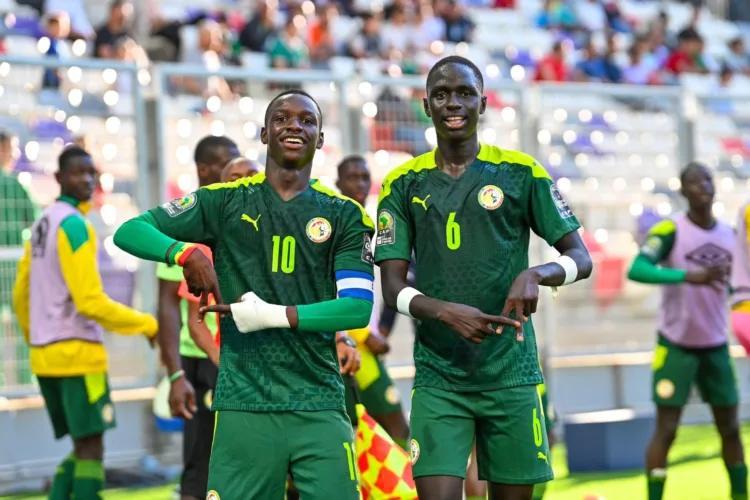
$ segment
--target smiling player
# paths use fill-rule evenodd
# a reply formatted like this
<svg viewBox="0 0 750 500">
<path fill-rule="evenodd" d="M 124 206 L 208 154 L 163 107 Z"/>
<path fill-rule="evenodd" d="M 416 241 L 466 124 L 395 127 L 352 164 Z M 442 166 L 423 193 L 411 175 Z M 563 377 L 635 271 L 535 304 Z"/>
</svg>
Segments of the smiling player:
<svg viewBox="0 0 750 500">
<path fill-rule="evenodd" d="M 181 264 L 190 291 L 205 300 L 213 292 L 218 304 L 200 309 L 225 314 L 221 321 L 221 351 L 218 381 L 213 404 L 217 421 L 209 472 L 208 499 L 283 498 L 287 475 L 290 471 L 303 499 L 310 500 L 359 500 L 352 429 L 344 408 L 344 387 L 338 363 L 335 332 L 365 327 L 370 319 L 373 301 L 373 263 L 369 248 L 374 225 L 359 204 L 328 189 L 310 177 L 315 151 L 323 146 L 322 116 L 315 100 L 300 89 L 280 93 L 268 106 L 260 139 L 267 145 L 266 173 L 201 189 L 182 199 L 169 202 L 123 224 L 114 237 L 116 245 L 139 258 Z M 195 246 L 185 242 L 204 243 L 214 250 L 215 268 Z M 242 297 L 241 302 L 222 306 L 222 297 Z"/>
<path fill-rule="evenodd" d="M 490 499 L 523 500 L 531 498 L 533 485 L 553 479 L 541 405 L 536 385 L 542 382 L 532 322 L 525 319 L 536 311 L 540 286 L 562 286 L 590 276 L 592 261 L 577 231 L 579 225 L 545 169 L 527 154 L 478 144 L 477 125 L 486 106 L 481 71 L 468 59 L 453 56 L 440 60 L 428 73 L 424 106 L 437 132 L 438 148 L 395 169 L 384 180 L 379 200 L 376 260 L 381 267 L 384 301 L 402 313 L 420 319 L 414 351 L 416 369 L 411 418 L 411 458 L 419 497 L 432 500 L 461 500 L 468 457 L 476 437 L 478 477 L 490 482 Z M 529 268 L 528 249 L 531 230 L 542 237 L 563 255 L 556 261 Z M 416 257 L 416 289 L 405 284 L 412 249 Z"/>
</svg>

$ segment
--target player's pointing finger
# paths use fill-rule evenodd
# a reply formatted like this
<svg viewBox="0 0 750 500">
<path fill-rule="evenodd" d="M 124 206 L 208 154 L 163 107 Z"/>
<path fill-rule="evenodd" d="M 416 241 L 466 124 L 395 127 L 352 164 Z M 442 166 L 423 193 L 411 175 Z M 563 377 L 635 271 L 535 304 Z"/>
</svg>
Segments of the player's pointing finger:
<svg viewBox="0 0 750 500">
<path fill-rule="evenodd" d="M 500 325 L 511 326 L 516 328 L 520 327 L 520 322 L 514 319 L 508 317 L 504 315 L 499 316 L 489 315 L 485 315 L 484 318 L 488 321 Z"/>
</svg>

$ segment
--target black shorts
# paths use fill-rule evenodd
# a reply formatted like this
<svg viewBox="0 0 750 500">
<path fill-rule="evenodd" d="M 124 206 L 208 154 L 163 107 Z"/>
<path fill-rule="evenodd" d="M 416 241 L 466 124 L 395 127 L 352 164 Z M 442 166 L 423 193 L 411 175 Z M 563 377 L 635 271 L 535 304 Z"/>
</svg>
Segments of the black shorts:
<svg viewBox="0 0 750 500">
<path fill-rule="evenodd" d="M 212 399 L 219 369 L 208 359 L 194 358 L 182 356 L 182 367 L 189 382 L 193 385 L 196 395 L 197 412 L 192 419 L 185 421 L 183 436 L 183 472 L 181 480 L 181 495 L 188 495 L 204 499 L 207 493 L 208 474 L 214 427 L 215 414 L 211 410 Z"/>
</svg>

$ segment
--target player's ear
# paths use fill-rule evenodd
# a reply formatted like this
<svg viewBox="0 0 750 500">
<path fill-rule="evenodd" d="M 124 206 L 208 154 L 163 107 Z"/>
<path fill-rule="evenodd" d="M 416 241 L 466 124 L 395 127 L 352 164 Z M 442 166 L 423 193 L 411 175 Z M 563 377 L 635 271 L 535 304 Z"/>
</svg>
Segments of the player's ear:
<svg viewBox="0 0 750 500">
<path fill-rule="evenodd" d="M 320 149 L 323 147 L 324 143 L 324 133 L 322 132 L 320 132 L 318 138 L 317 144 L 316 145 L 316 149 Z"/>
<path fill-rule="evenodd" d="M 487 101 L 487 96 L 482 95 L 481 100 L 480 107 L 479 111 L 480 115 L 485 113 Z"/>
<path fill-rule="evenodd" d="M 267 145 L 268 143 L 268 134 L 265 126 L 261 128 L 260 137 L 261 141 L 263 145 Z"/>
<path fill-rule="evenodd" d="M 423 104 L 424 110 L 427 116 L 431 118 L 431 113 L 429 107 L 428 100 L 427 98 L 423 98 Z"/>
</svg>

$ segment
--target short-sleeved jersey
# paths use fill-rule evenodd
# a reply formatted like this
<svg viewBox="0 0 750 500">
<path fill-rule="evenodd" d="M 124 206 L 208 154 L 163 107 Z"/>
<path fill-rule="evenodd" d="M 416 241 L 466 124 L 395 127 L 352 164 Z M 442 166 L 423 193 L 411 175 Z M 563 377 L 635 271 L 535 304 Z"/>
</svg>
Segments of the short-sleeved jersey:
<svg viewBox="0 0 750 500">
<path fill-rule="evenodd" d="M 232 302 L 251 290 L 268 303 L 283 305 L 302 305 L 335 299 L 337 295 L 335 272 L 348 270 L 373 274 L 373 264 L 370 246 L 374 225 L 361 206 L 313 181 L 308 189 L 285 202 L 267 182 L 263 173 L 250 178 L 204 187 L 182 199 L 174 200 L 150 211 L 162 232 L 178 240 L 205 244 L 211 248 L 221 293 L 226 302 Z M 328 409 L 344 409 L 344 389 L 337 358 L 334 332 L 304 332 L 294 329 L 270 329 L 245 334 L 239 333 L 231 316 L 221 318 L 221 349 L 219 373 L 213 406 L 214 410 L 259 411 L 310 411 Z"/>
<path fill-rule="evenodd" d="M 392 171 L 384 180 L 379 201 L 376 244 L 376 262 L 394 259 L 409 260 L 414 248 L 416 263 L 416 288 L 429 297 L 476 307 L 488 314 L 500 315 L 512 283 L 519 273 L 529 267 L 528 252 L 531 229 L 551 244 L 580 227 L 546 170 L 529 155 L 482 144 L 479 155 L 461 177 L 456 179 L 436 168 L 434 151 L 420 156 Z M 416 369 L 415 386 L 431 386 L 446 390 L 477 391 L 542 383 L 532 320 L 524 324 L 525 342 L 518 342 L 512 328 L 506 328 L 503 334 L 489 337 L 480 344 L 469 343 L 442 322 L 433 320 L 419 322 L 414 350 Z"/>
<path fill-rule="evenodd" d="M 727 340 L 728 314 L 728 288 L 725 283 L 717 283 L 707 285 L 696 285 L 685 283 L 662 285 L 659 332 L 675 344 L 690 348 L 709 348 L 725 344 Z M 651 262 L 669 268 L 690 271 L 716 266 L 724 265 L 728 267 L 732 265 L 735 237 L 733 227 L 719 220 L 712 229 L 704 229 L 695 224 L 682 212 L 673 218 L 659 222 L 650 229 L 646 240 L 639 253 Z"/>
</svg>

